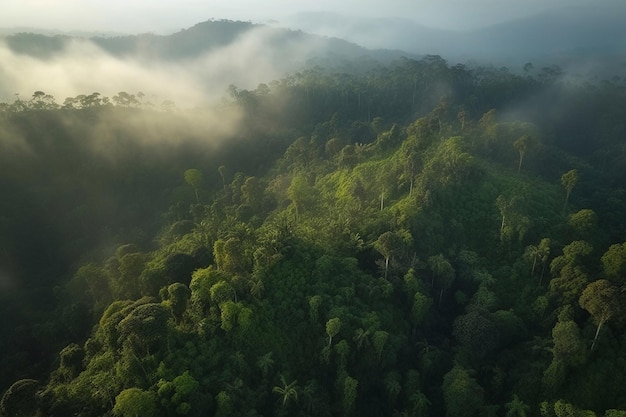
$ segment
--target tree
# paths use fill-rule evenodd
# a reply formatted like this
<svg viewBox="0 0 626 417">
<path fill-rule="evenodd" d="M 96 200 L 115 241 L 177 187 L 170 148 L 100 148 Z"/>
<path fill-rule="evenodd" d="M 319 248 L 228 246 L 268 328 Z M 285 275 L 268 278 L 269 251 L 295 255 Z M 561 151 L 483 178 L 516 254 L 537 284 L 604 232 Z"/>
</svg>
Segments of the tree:
<svg viewBox="0 0 626 417">
<path fill-rule="evenodd" d="M 177 282 L 172 284 L 167 287 L 167 299 L 168 303 L 172 310 L 172 314 L 178 323 L 182 320 L 184 312 L 186 311 L 188 302 L 191 296 L 191 292 L 187 286 L 181 283 Z"/>
<path fill-rule="evenodd" d="M 468 371 L 456 365 L 444 376 L 442 386 L 443 396 L 447 417 L 473 417 L 483 405 L 484 401 L 484 390 L 470 375 Z"/>
<path fill-rule="evenodd" d="M 538 260 L 542 265 L 542 276 L 550 251 L 550 238 L 543 238 L 538 245 L 527 245 L 525 252 L 525 257 L 531 261 L 532 261 L 531 273 L 531 277 L 534 275 Z M 541 277 L 538 283 L 541 284 Z"/>
<path fill-rule="evenodd" d="M 524 157 L 528 149 L 531 144 L 531 138 L 527 135 L 523 135 L 513 143 L 513 145 L 519 153 L 519 159 L 518 168 L 517 172 L 519 173 L 521 169 Z"/>
<path fill-rule="evenodd" d="M 242 195 L 245 202 L 254 210 L 258 210 L 261 204 L 263 196 L 263 188 L 258 178 L 256 177 L 248 177 L 245 181 L 241 188 Z"/>
<path fill-rule="evenodd" d="M 318 319 L 319 307 L 321 305 L 322 299 L 320 295 L 314 295 L 316 296 L 312 296 L 309 300 L 309 317 L 311 321 L 311 322 L 316 323 Z"/>
<path fill-rule="evenodd" d="M 415 391 L 409 398 L 410 404 L 411 402 L 411 407 L 412 415 L 416 417 L 423 417 L 427 415 L 428 408 L 432 405 L 431 402 L 425 394 L 419 390 Z"/>
<path fill-rule="evenodd" d="M 210 298 L 215 304 L 220 305 L 229 301 L 235 300 L 236 296 L 235 291 L 231 284 L 225 281 L 219 281 L 219 282 L 210 287 Z"/>
<path fill-rule="evenodd" d="M 542 281 L 545 269 L 545 265 L 546 265 L 549 258 L 550 253 L 551 249 L 551 240 L 548 238 L 543 238 L 540 242 L 538 246 L 538 251 L 540 255 L 540 259 L 542 263 L 542 268 L 540 277 L 539 282 L 540 286 Z"/>
<path fill-rule="evenodd" d="M 473 309 L 466 314 L 458 316 L 453 323 L 453 334 L 463 347 L 465 347 L 473 358 L 481 359 L 493 351 L 498 347 L 499 339 L 499 332 L 498 328 L 487 312 L 479 309 Z"/>
<path fill-rule="evenodd" d="M 526 417 L 530 410 L 530 407 L 526 404 L 514 393 L 513 398 L 510 402 L 505 404 L 505 408 L 507 411 L 504 417 Z"/>
<path fill-rule="evenodd" d="M 384 384 L 392 404 L 396 402 L 397 398 L 402 390 L 401 379 L 400 373 L 396 371 L 392 371 L 387 374 L 384 380 Z"/>
<path fill-rule="evenodd" d="M 431 298 L 418 291 L 414 294 L 414 298 L 411 313 L 412 311 L 412 317 L 415 323 L 415 324 L 419 325 L 423 324 L 425 320 L 428 315 L 428 312 L 433 303 Z"/>
<path fill-rule="evenodd" d="M 587 262 L 584 262 L 585 258 L 592 253 L 593 247 L 588 243 L 584 241 L 574 241 L 563 248 L 563 255 L 554 258 L 550 264 L 550 271 L 554 278 L 550 281 L 549 286 L 550 291 L 554 294 L 558 294 L 562 299 L 560 304 L 567 304 L 576 302 L 589 281 L 589 276 L 584 266 Z"/>
<path fill-rule="evenodd" d="M 221 391 L 215 396 L 216 404 L 216 410 L 215 417 L 229 417 L 233 415 L 235 407 L 232 399 L 230 395 L 225 391 Z"/>
<path fill-rule="evenodd" d="M 192 406 L 199 394 L 200 383 L 191 375 L 189 371 L 185 371 L 182 375 L 175 377 L 172 381 L 160 380 L 157 385 L 157 393 L 161 404 L 166 407 L 169 415 L 187 415 L 191 410 Z"/>
<path fill-rule="evenodd" d="M 202 184 L 203 177 L 201 172 L 197 169 L 189 169 L 184 172 L 184 178 L 187 183 L 192 186 L 194 190 L 197 204 L 199 202 L 198 191 Z"/>
<path fill-rule="evenodd" d="M 499 195 L 496 200 L 496 205 L 500 211 L 501 217 L 501 224 L 500 231 L 501 239 L 510 234 L 510 232 L 506 234 L 506 229 L 510 220 L 517 214 L 513 211 L 518 200 L 518 198 L 514 196 L 509 199 L 502 195 Z"/>
<path fill-rule="evenodd" d="M 385 347 L 389 338 L 389 333 L 382 330 L 378 330 L 373 333 L 372 338 L 372 343 L 379 362 L 382 358 L 382 354 Z"/>
<path fill-rule="evenodd" d="M 167 323 L 171 313 L 165 306 L 155 303 L 148 303 L 137 306 L 116 325 L 119 332 L 118 344 L 124 341 L 130 342 L 134 348 L 141 347 L 147 352 L 150 352 L 150 348 L 163 346 L 166 342 L 166 336 L 168 329 Z"/>
<path fill-rule="evenodd" d="M 440 290 L 439 303 L 441 303 L 443 292 L 450 287 L 455 277 L 455 270 L 446 258 L 441 254 L 437 254 L 439 255 L 428 257 L 428 264 L 433 274 L 431 285 L 434 286 L 435 280 L 439 284 Z"/>
<path fill-rule="evenodd" d="M 343 401 L 344 414 L 349 415 L 352 411 L 355 404 L 357 395 L 358 381 L 350 376 L 346 376 L 344 380 Z"/>
<path fill-rule="evenodd" d="M 618 285 L 622 285 L 626 283 L 626 242 L 624 243 L 611 245 L 607 251 L 603 255 L 601 259 L 603 270 L 607 278 Z"/>
<path fill-rule="evenodd" d="M 84 368 L 83 364 L 85 353 L 81 347 L 74 343 L 72 343 L 61 350 L 60 355 L 60 362 L 59 367 L 56 372 L 68 380 L 75 378 Z"/>
<path fill-rule="evenodd" d="M 123 107 L 136 107 L 141 103 L 137 100 L 135 95 L 124 92 L 119 92 L 118 94 L 112 97 L 113 102 L 117 105 Z"/>
<path fill-rule="evenodd" d="M 552 353 L 553 351 L 554 362 L 560 362 L 567 366 L 577 367 L 584 363 L 586 359 L 586 348 L 582 338 L 580 330 L 577 324 L 571 320 L 564 320 L 556 323 L 552 331 L 553 346 Z"/>
<path fill-rule="evenodd" d="M 157 415 L 156 398 L 155 392 L 149 391 L 144 391 L 138 388 L 131 388 L 123 390 L 116 398 L 113 412 L 116 416 L 125 417 L 152 417 Z"/>
<path fill-rule="evenodd" d="M 258 367 L 261 371 L 263 377 L 266 378 L 273 367 L 274 365 L 274 360 L 272 357 L 273 353 L 272 352 L 268 352 L 257 359 L 257 363 L 256 363 Z"/>
<path fill-rule="evenodd" d="M 565 210 L 568 203 L 571 192 L 577 183 L 579 178 L 578 177 L 578 173 L 576 169 L 572 169 L 561 176 L 561 183 L 563 187 L 564 187 L 566 191 L 566 195 L 562 212 L 565 213 Z"/>
<path fill-rule="evenodd" d="M 329 338 L 328 347 L 330 347 L 331 346 L 333 337 L 337 335 L 339 333 L 341 326 L 341 321 L 339 318 L 335 317 L 328 320 L 326 324 L 326 332 Z"/>
<path fill-rule="evenodd" d="M 7 390 L 0 401 L 0 417 L 29 417 L 35 415 L 38 404 L 37 397 L 37 392 L 39 385 L 38 381 L 30 379 L 23 379 L 15 382 Z"/>
<path fill-rule="evenodd" d="M 222 181 L 223 189 L 226 190 L 226 178 L 225 180 L 226 174 L 226 168 L 224 165 L 220 165 L 218 168 L 218 172 Z"/>
<path fill-rule="evenodd" d="M 396 254 L 401 247 L 402 243 L 401 237 L 397 234 L 393 232 L 388 231 L 379 236 L 379 237 L 374 243 L 374 247 L 385 259 L 385 279 L 387 276 L 389 266 L 389 262 L 393 255 Z"/>
<path fill-rule="evenodd" d="M 41 91 L 37 91 L 33 93 L 33 94 L 31 99 L 29 103 L 29 107 L 33 109 L 40 110 L 45 109 L 50 110 L 58 108 L 58 106 L 55 101 L 53 96 Z"/>
<path fill-rule="evenodd" d="M 597 215 L 593 210 L 589 209 L 582 209 L 575 213 L 571 214 L 568 218 L 568 225 L 576 232 L 578 237 L 582 238 L 586 238 L 594 233 L 597 233 Z"/>
<path fill-rule="evenodd" d="M 287 195 L 294 205 L 297 220 L 301 214 L 302 214 L 305 208 L 312 204 L 315 198 L 314 193 L 314 189 L 309 184 L 306 178 L 302 175 L 296 175 L 292 180 L 290 185 L 287 191 Z"/>
<path fill-rule="evenodd" d="M 280 376 L 282 386 L 274 386 L 271 392 L 278 394 L 282 400 L 282 405 L 285 406 L 291 401 L 297 403 L 298 399 L 298 391 L 297 380 L 292 381 L 291 383 L 287 383 L 285 377 L 282 375 Z"/>
<path fill-rule="evenodd" d="M 594 350 L 602 325 L 620 312 L 620 291 L 610 281 L 601 279 L 588 284 L 581 294 L 579 301 L 579 305 L 590 313 L 595 321 L 597 322 L 597 326 L 593 342 L 590 350 Z"/>
<path fill-rule="evenodd" d="M 419 159 L 420 143 L 416 136 L 413 135 L 406 139 L 402 144 L 400 150 L 400 162 L 402 165 L 402 179 L 409 181 L 409 196 L 412 196 L 413 192 L 415 179 L 418 169 Z"/>
<path fill-rule="evenodd" d="M 119 260 L 117 266 L 116 271 L 112 271 L 117 275 L 117 279 L 113 284 L 113 288 L 115 293 L 116 299 L 138 299 L 142 291 L 139 284 L 139 278 L 144 270 L 146 259 L 146 255 L 138 252 L 125 253 L 119 250 L 128 246 L 126 244 L 118 249 L 118 255 Z"/>
<path fill-rule="evenodd" d="M 531 272 L 530 276 L 532 277 L 534 274 L 535 269 L 537 261 L 541 257 L 541 253 L 538 247 L 538 246 L 533 245 L 529 245 L 528 247 L 527 245 L 525 252 L 525 256 L 531 260 L 532 262 Z"/>
</svg>

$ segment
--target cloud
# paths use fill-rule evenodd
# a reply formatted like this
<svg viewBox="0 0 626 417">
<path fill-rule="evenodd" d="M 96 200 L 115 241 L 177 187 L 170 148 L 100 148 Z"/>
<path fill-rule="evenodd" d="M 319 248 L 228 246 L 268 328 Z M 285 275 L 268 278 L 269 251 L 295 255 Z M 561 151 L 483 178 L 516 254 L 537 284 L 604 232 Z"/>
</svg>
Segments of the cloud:
<svg viewBox="0 0 626 417">
<path fill-rule="evenodd" d="M 97 92 L 110 97 L 120 91 L 126 91 L 134 93 L 139 91 L 165 98 L 174 98 L 186 103 L 198 103 L 202 101 L 202 95 L 194 86 L 194 81 L 188 77 L 184 68 L 164 63 L 153 65 L 114 57 L 106 53 L 87 40 L 72 40 L 62 53 L 48 59 L 40 59 L 26 55 L 13 53 L 6 45 L 0 46 L 0 76 L 3 81 L 0 94 L 4 99 L 18 92 L 22 96 L 27 96 L 38 90 L 44 91 L 62 102 L 64 98 Z"/>
<path fill-rule="evenodd" d="M 245 33 L 232 43 L 195 58 L 175 61 L 170 60 L 112 56 L 87 39 L 72 39 L 62 51 L 47 59 L 43 59 L 14 52 L 5 43 L 0 43 L 0 101 L 11 102 L 16 93 L 27 99 L 34 91 L 43 91 L 55 97 L 61 104 L 65 98 L 95 92 L 111 97 L 121 91 L 135 94 L 140 91 L 153 101 L 173 100 L 179 107 L 193 107 L 206 105 L 224 96 L 230 83 L 242 88 L 255 88 L 258 84 L 282 77 L 288 72 L 298 70 L 306 60 L 318 52 L 323 52 L 324 42 L 307 38 L 284 38 L 284 33 L 265 27 L 259 27 Z"/>
</svg>

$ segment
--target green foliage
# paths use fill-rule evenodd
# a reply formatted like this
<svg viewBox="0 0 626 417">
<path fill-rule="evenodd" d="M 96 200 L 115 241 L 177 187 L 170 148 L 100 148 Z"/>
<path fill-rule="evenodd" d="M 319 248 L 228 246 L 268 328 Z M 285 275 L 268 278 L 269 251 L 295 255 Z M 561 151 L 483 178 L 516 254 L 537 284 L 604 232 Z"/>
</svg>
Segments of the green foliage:
<svg viewBox="0 0 626 417">
<path fill-rule="evenodd" d="M 333 337 L 337 335 L 339 332 L 341 328 L 341 320 L 337 317 L 336 317 L 329 319 L 326 323 L 326 335 L 327 333 L 329 339 L 328 346 L 331 346 Z"/>
<path fill-rule="evenodd" d="M 203 179 L 202 172 L 197 169 L 189 169 L 184 172 L 184 178 L 187 183 L 193 187 L 195 194 L 196 200 L 199 204 L 199 200 L 198 191 L 202 185 Z"/>
<path fill-rule="evenodd" d="M 423 324 L 426 319 L 428 315 L 429 310 L 433 303 L 432 300 L 425 295 L 417 291 L 414 296 L 413 306 L 411 310 L 414 320 L 416 324 Z"/>
<path fill-rule="evenodd" d="M 523 402 L 517 395 L 514 395 L 512 400 L 508 403 L 505 404 L 506 413 L 504 417 L 526 417 L 530 411 L 530 407 Z"/>
<path fill-rule="evenodd" d="M 621 314 L 624 298 L 619 289 L 610 282 L 606 280 L 598 280 L 589 284 L 583 291 L 580 297 L 579 302 L 580 306 L 591 314 L 597 325 L 597 329 L 591 349 L 594 349 L 602 325 L 614 317 Z"/>
<path fill-rule="evenodd" d="M 622 284 L 626 283 L 626 242 L 621 244 L 615 244 L 610 246 L 601 259 L 604 273 L 612 281 L 618 284 Z"/>
<path fill-rule="evenodd" d="M 553 327 L 552 334 L 554 345 L 553 350 L 554 360 L 563 362 L 568 365 L 577 366 L 583 363 L 586 358 L 586 346 L 582 339 L 579 328 L 574 321 L 560 321 Z"/>
<path fill-rule="evenodd" d="M 470 417 L 476 415 L 479 409 L 483 406 L 484 396 L 484 390 L 468 372 L 468 371 L 458 366 L 456 366 L 444 375 L 442 387 L 443 393 L 443 397 L 445 404 L 446 416 L 451 417 Z"/>
<path fill-rule="evenodd" d="M 285 406 L 290 402 L 298 403 L 298 390 L 297 381 L 292 381 L 291 383 L 287 383 L 284 376 L 281 375 L 281 381 L 282 385 L 273 387 L 271 391 L 280 396 L 282 405 Z"/>
<path fill-rule="evenodd" d="M 172 381 L 160 380 L 157 385 L 157 394 L 161 405 L 172 415 L 188 415 L 193 408 L 192 405 L 199 394 L 200 383 L 191 375 L 189 371 L 185 371 L 182 375 L 175 377 Z"/>
<path fill-rule="evenodd" d="M 577 169 L 573 169 L 565 173 L 561 176 L 561 184 L 565 189 L 566 193 L 565 202 L 563 208 L 563 212 L 565 212 L 566 207 L 569 200 L 569 197 L 573 189 L 578 182 L 579 178 Z"/>
<path fill-rule="evenodd" d="M 358 381 L 350 376 L 346 376 L 344 380 L 343 399 L 343 406 L 344 414 L 348 415 L 351 414 L 357 398 Z"/>
<path fill-rule="evenodd" d="M 5 417 L 24 417 L 33 415 L 36 411 L 38 407 L 38 399 L 36 395 L 39 385 L 38 381 L 30 379 L 23 379 L 15 382 L 9 387 L 0 400 L 0 416 Z"/>
<path fill-rule="evenodd" d="M 450 67 L 438 56 L 404 60 L 351 74 L 322 69 L 307 70 L 249 91 L 232 87 L 218 114 L 236 109 L 242 125 L 216 143 L 205 125 L 194 126 L 194 111 L 180 110 L 180 115 L 142 107 L 137 95 L 121 92 L 110 101 L 98 94 L 68 99 L 61 110 L 47 93 L 36 92 L 32 99 L 0 108 L 0 134 L 18 138 L 32 151 L 27 155 L 1 142 L 0 191 L 12 198 L 0 201 L 0 253 L 3 318 L 0 345 L 4 386 L 9 386 L 0 404 L 5 415 L 143 416 L 372 415 L 527 416 L 538 410 L 546 417 L 581 416 L 606 409 L 605 416 L 620 416 L 623 403 L 623 287 L 626 267 L 623 231 L 620 155 L 623 91 L 598 84 L 569 89 L 568 102 L 592 97 L 575 130 L 591 125 L 594 139 L 577 145 L 598 151 L 584 152 L 567 141 L 572 132 L 548 112 L 533 122 L 505 120 L 504 112 L 547 87 L 551 98 L 563 95 L 560 86 L 502 69 Z M 47 379 L 44 363 L 31 360 L 44 352 L 58 354 L 58 366 Z M 42 374 L 47 383 L 42 389 L 31 379 L 11 386 L 8 377 Z M 137 143 L 168 136 L 157 152 Z M 102 157 L 102 145 L 91 131 L 102 131 L 110 157 Z M 575 187 L 583 209 L 567 206 Z M 600 98 L 618 95 L 608 108 Z M 125 126 L 140 119 L 138 133 Z M 39 313 L 26 312 L 31 305 L 41 305 Z M 46 224 L 49 217 L 60 220 L 53 228 Z M 442 84 L 450 92 L 440 101 Z"/>
<path fill-rule="evenodd" d="M 172 314 L 179 323 L 182 319 L 184 314 L 187 308 L 187 305 L 191 295 L 191 291 L 186 285 L 179 283 L 175 283 L 167 286 L 167 303 L 172 310 Z"/>
<path fill-rule="evenodd" d="M 467 349 L 470 354 L 476 358 L 483 358 L 491 353 L 499 346 L 500 338 L 500 332 L 498 327 L 487 313 L 481 310 L 475 309 L 464 315 L 458 316 L 454 322 L 453 329 L 453 334 L 457 339 L 463 348 Z"/>
<path fill-rule="evenodd" d="M 138 388 L 128 388 L 115 397 L 115 407 L 113 408 L 113 412 L 116 416 L 125 417 L 152 417 L 157 415 L 156 397 L 152 391 L 143 391 Z"/>
<path fill-rule="evenodd" d="M 586 242 L 582 241 L 574 241 L 563 248 L 563 255 L 554 258 L 550 264 L 550 272 L 554 277 L 550 282 L 549 286 L 551 291 L 561 296 L 563 300 L 563 304 L 570 304 L 576 301 L 587 284 L 589 280 L 587 272 L 583 266 L 585 257 L 589 256 L 593 250 L 592 246 Z"/>
</svg>

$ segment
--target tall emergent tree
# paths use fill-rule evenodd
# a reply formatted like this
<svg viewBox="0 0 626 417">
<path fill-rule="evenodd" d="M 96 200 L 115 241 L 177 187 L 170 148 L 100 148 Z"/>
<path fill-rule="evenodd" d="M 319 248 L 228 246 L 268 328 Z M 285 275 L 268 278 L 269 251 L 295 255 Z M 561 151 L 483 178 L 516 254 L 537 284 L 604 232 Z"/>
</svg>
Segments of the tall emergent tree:
<svg viewBox="0 0 626 417">
<path fill-rule="evenodd" d="M 572 169 L 561 176 L 561 183 L 566 191 L 566 196 L 562 212 L 565 213 L 565 211 L 571 192 L 578 181 L 578 173 L 576 169 Z"/>
<path fill-rule="evenodd" d="M 202 184 L 202 172 L 197 169 L 187 169 L 184 174 L 184 178 L 187 183 L 192 186 L 194 190 L 197 204 L 199 202 L 198 190 Z"/>
<path fill-rule="evenodd" d="M 379 237 L 374 243 L 374 247 L 385 259 L 385 278 L 387 278 L 389 263 L 390 259 L 396 254 L 401 247 L 402 243 L 401 237 L 397 234 L 393 232 L 387 231 L 379 236 Z"/>
<path fill-rule="evenodd" d="M 620 290 L 607 280 L 598 280 L 589 284 L 583 291 L 580 297 L 579 302 L 580 306 L 589 312 L 597 323 L 596 333 L 591 347 L 591 351 L 595 348 L 600 330 L 604 324 L 613 317 L 617 315 L 620 309 Z"/>
<path fill-rule="evenodd" d="M 273 387 L 272 392 L 278 394 L 282 400 L 282 405 L 285 406 L 291 401 L 296 402 L 298 401 L 298 392 L 297 381 L 292 381 L 291 383 L 287 383 L 285 377 L 281 374 L 281 385 Z"/>
<path fill-rule="evenodd" d="M 531 144 L 531 138 L 527 135 L 523 135 L 513 143 L 513 145 L 519 153 L 519 160 L 517 172 L 520 173 L 524 157 L 528 149 Z"/>
<path fill-rule="evenodd" d="M 335 317 L 328 320 L 326 324 L 326 332 L 329 338 L 328 346 L 330 347 L 331 346 L 333 337 L 337 335 L 339 333 L 341 326 L 341 321 L 339 318 Z"/>
</svg>

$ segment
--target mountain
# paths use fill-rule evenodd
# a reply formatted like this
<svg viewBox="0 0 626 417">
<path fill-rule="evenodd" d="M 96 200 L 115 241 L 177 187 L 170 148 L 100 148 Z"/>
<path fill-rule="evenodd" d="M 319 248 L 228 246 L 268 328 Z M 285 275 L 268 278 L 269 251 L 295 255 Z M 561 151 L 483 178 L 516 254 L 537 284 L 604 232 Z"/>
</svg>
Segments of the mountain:
<svg viewBox="0 0 626 417">
<path fill-rule="evenodd" d="M 224 20 L 209 20 L 169 35 L 158 35 L 150 33 L 131 35 L 103 36 L 73 36 L 69 34 L 43 34 L 28 32 L 16 33 L 4 36 L 6 43 L 13 52 L 30 55 L 41 58 L 48 58 L 64 52 L 72 41 L 78 39 L 87 39 L 105 51 L 117 57 L 131 57 L 135 59 L 172 61 L 196 58 L 220 48 L 228 48 L 248 36 L 260 42 L 257 52 L 273 55 L 285 62 L 294 61 L 301 64 L 310 60 L 339 59 L 352 59 L 368 56 L 386 61 L 407 54 L 399 51 L 381 51 L 369 50 L 354 43 L 333 37 L 322 36 L 306 33 L 302 31 L 279 28 L 247 22 Z M 280 55 L 298 50 L 289 57 Z"/>
<path fill-rule="evenodd" d="M 624 7 L 622 3 L 608 1 L 602 4 L 585 7 L 567 7 L 549 10 L 542 13 L 481 28 L 468 30 L 451 30 L 431 28 L 406 18 L 353 18 L 330 13 L 304 13 L 291 16 L 280 24 L 290 27 L 299 28 L 308 32 L 339 37 L 370 48 L 395 48 L 418 54 L 438 54 L 449 60 L 461 62 L 470 61 L 489 62 L 498 65 L 520 66 L 529 61 L 559 65 L 592 58 L 613 64 L 614 69 L 624 70 L 626 37 L 623 23 Z"/>
<path fill-rule="evenodd" d="M 117 36 L 74 36 L 70 34 L 49 35 L 33 33 L 21 33 L 0 37 L 0 71 L 2 78 L 0 85 L 0 101 L 19 95 L 29 96 L 35 91 L 43 91 L 55 97 L 71 97 L 91 92 L 112 96 L 121 91 L 142 92 L 160 102 L 167 100 L 194 106 L 222 98 L 230 84 L 245 89 L 255 88 L 260 84 L 318 66 L 351 73 L 361 71 L 405 57 L 419 58 L 406 52 L 389 50 L 371 50 L 341 39 L 304 33 L 299 30 L 292 30 L 251 23 L 221 20 L 203 22 L 169 35 L 145 34 Z"/>
<path fill-rule="evenodd" d="M 361 18 L 344 16 L 339 14 L 326 12 L 309 12 L 293 15 L 278 24 L 300 29 L 306 32 L 322 35 L 332 36 L 348 40 L 370 48 L 390 48 L 403 50 L 421 54 L 439 54 L 441 49 L 446 47 L 452 42 L 454 33 L 447 30 L 433 28 L 417 23 L 411 19 L 396 17 L 372 18 Z"/>
</svg>

